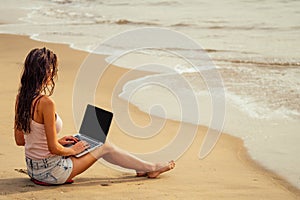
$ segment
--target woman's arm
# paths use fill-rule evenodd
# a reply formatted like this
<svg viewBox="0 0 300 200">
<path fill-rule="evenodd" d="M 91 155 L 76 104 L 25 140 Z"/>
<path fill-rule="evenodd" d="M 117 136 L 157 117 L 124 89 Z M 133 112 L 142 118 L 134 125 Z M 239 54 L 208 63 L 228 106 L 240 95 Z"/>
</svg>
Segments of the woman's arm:
<svg viewBox="0 0 300 200">
<path fill-rule="evenodd" d="M 15 141 L 18 146 L 24 146 L 25 144 L 25 140 L 23 131 L 17 129 L 15 125 L 14 127 L 14 135 Z M 16 115 L 16 111 L 18 102 L 17 99 L 18 101 L 18 95 L 16 98 L 15 109 L 15 113 Z M 15 123 L 16 125 L 16 122 Z"/>
<path fill-rule="evenodd" d="M 84 142 L 79 142 L 70 148 L 66 148 L 59 143 L 58 140 L 56 130 L 55 108 L 55 106 L 54 102 L 50 99 L 51 98 L 46 97 L 47 98 L 42 98 L 40 102 L 41 110 L 44 121 L 45 130 L 47 141 L 49 151 L 53 154 L 64 156 L 76 155 L 84 150 L 85 150 L 86 146 Z"/>
<path fill-rule="evenodd" d="M 24 133 L 22 131 L 18 130 L 15 128 L 14 133 L 15 141 L 18 146 L 24 146 L 25 144 Z"/>
</svg>

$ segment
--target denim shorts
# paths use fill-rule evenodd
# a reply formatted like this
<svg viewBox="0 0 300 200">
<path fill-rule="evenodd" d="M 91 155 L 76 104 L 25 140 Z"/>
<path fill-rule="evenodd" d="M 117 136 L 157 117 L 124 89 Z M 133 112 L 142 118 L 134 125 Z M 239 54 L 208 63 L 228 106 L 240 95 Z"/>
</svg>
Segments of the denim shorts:
<svg viewBox="0 0 300 200">
<path fill-rule="evenodd" d="M 39 160 L 36 160 L 26 157 L 26 162 L 27 166 L 28 174 L 30 177 L 43 182 L 50 184 L 62 184 L 66 182 L 69 177 L 71 173 L 73 168 L 73 164 L 71 158 L 69 157 L 58 156 L 54 156 L 52 157 Z"/>
</svg>

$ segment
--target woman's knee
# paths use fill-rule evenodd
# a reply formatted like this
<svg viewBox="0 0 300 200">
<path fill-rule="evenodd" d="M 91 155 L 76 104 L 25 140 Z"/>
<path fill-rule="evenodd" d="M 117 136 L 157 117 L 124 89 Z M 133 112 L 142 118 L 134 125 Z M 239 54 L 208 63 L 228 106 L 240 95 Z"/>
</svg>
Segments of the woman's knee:
<svg viewBox="0 0 300 200">
<path fill-rule="evenodd" d="M 109 142 L 105 142 L 103 145 L 103 150 L 105 153 L 105 154 L 114 152 L 116 149 L 116 147 L 112 144 Z"/>
</svg>

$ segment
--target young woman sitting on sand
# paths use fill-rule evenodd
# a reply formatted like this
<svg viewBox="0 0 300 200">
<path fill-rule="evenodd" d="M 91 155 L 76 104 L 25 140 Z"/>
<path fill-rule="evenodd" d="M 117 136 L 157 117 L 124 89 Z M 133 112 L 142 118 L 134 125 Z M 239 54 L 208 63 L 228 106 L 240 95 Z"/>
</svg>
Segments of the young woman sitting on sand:
<svg viewBox="0 0 300 200">
<path fill-rule="evenodd" d="M 79 158 L 73 156 L 85 150 L 89 145 L 84 141 L 78 141 L 74 136 L 66 136 L 59 139 L 57 135 L 62 127 L 62 121 L 55 109 L 55 103 L 50 97 L 54 90 L 55 84 L 54 80 L 57 75 L 57 56 L 51 50 L 44 48 L 39 49 L 34 49 L 30 51 L 26 58 L 22 75 L 20 86 L 16 100 L 15 115 L 15 140 L 17 145 L 21 146 L 25 146 L 25 151 L 28 174 L 35 183 L 50 184 L 61 184 L 73 182 L 73 178 L 83 172 L 96 162 L 100 157 L 113 164 L 129 169 L 133 169 L 137 172 L 137 176 L 146 176 L 150 178 L 155 178 L 162 173 L 171 170 L 176 166 L 173 160 L 167 163 L 152 163 L 144 161 L 118 148 L 107 141 L 105 144 L 91 152 Z M 77 143 L 69 148 L 63 146 L 72 143 Z"/>
</svg>

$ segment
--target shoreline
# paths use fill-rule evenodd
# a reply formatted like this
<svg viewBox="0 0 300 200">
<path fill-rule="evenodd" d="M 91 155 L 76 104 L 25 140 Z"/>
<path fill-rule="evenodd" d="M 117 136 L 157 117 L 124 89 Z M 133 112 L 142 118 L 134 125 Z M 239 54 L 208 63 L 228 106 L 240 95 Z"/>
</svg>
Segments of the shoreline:
<svg viewBox="0 0 300 200">
<path fill-rule="evenodd" d="M 5 145 L 1 145 L 1 148 L 9 148 L 10 154 L 3 150 L 0 156 L 0 161 L 5 161 L 9 155 L 17 154 L 16 158 L 20 158 L 20 161 L 10 161 L 2 167 L 4 172 L 0 174 L 1 179 L 9 177 L 4 173 L 9 171 L 11 166 L 22 165 L 22 150 L 14 145 L 10 138 L 11 122 L 13 118 L 13 105 L 14 95 L 16 94 L 19 76 L 15 76 L 21 71 L 15 66 L 21 66 L 24 59 L 29 50 L 36 46 L 41 46 L 46 45 L 58 55 L 60 63 L 68 67 L 61 67 L 61 76 L 59 75 L 57 87 L 53 97 L 57 102 L 57 109 L 63 111 L 62 113 L 65 124 L 69 124 L 64 129 L 64 133 L 75 131 L 70 101 L 72 96 L 73 82 L 77 72 L 77 68 L 71 68 L 71 65 L 78 66 L 88 53 L 82 51 L 71 49 L 69 45 L 35 41 L 26 36 L 22 36 L 10 34 L 0 34 L 1 49 L 1 75 L 1 83 L 4 79 L 5 84 L 1 84 L 0 88 L 4 102 L 2 104 L 3 116 L 2 116 L 5 126 L 3 129 L 4 134 L 4 140 L 11 140 Z M 242 139 L 223 133 L 214 150 L 203 160 L 199 160 L 195 154 L 200 148 L 194 144 L 202 141 L 203 133 L 208 128 L 198 126 L 200 130 L 191 146 L 187 151 L 178 161 L 179 165 L 186 165 L 192 168 L 193 162 L 197 162 L 197 166 L 209 172 L 213 175 L 229 182 L 228 176 L 234 176 L 236 171 L 234 169 L 232 174 L 224 174 L 217 170 L 222 170 L 222 165 L 225 161 L 222 154 L 224 150 L 233 158 L 237 156 L 237 160 L 233 160 L 233 163 L 228 163 L 226 167 L 231 168 L 230 164 L 235 165 L 241 165 L 245 167 L 239 175 L 248 177 L 245 184 L 243 180 L 235 180 L 233 189 L 241 182 L 241 187 L 249 184 L 253 186 L 253 192 L 257 191 L 264 192 L 263 184 L 256 186 L 256 183 L 262 179 L 267 183 L 274 183 L 270 189 L 270 195 L 272 194 L 271 190 L 275 190 L 279 193 L 274 192 L 274 197 L 280 199 L 280 195 L 288 194 L 291 199 L 297 198 L 300 194 L 300 190 L 275 173 L 265 168 L 251 158 L 243 144 Z M 109 109 L 109 104 L 111 96 L 110 91 L 114 84 L 108 79 L 119 80 L 117 79 L 129 70 L 115 66 L 109 68 L 103 82 L 108 83 L 110 87 L 99 88 L 106 96 L 100 100 L 100 104 Z M 134 106 L 130 105 L 135 118 L 141 118 L 141 123 L 146 123 L 147 115 Z M 131 141 L 121 136 L 122 131 L 118 130 L 118 127 L 114 126 L 111 130 L 115 133 L 111 140 Z M 171 125 L 167 125 L 166 131 L 174 130 L 173 125 L 175 128 L 181 123 L 171 120 L 166 121 Z M 19 196 L 11 191 L 20 189 L 20 185 L 15 186 L 12 184 L 8 190 L 8 198 L 12 195 L 15 197 Z M 195 173 L 202 178 L 210 178 L 209 174 L 202 173 L 198 171 L 191 174 L 191 178 Z M 119 177 L 120 173 L 101 167 L 112 176 Z M 169 179 L 176 178 L 176 174 L 177 169 L 166 175 Z M 222 189 L 222 183 L 214 182 L 218 179 L 210 181 Z M 182 167 L 178 166 L 178 171 L 184 174 L 186 173 Z M 7 174 L 13 177 L 20 177 L 15 172 Z M 91 175 L 91 172 L 95 172 L 93 168 L 84 174 Z M 205 188 L 205 183 L 200 183 L 200 189 Z M 210 192 L 214 193 L 213 189 L 205 191 L 206 194 Z M 6 187 L 4 182 L 0 182 L 1 187 Z M 9 119 L 3 115 L 9 112 Z M 260 178 L 253 178 L 252 172 Z M 184 187 L 186 193 L 189 193 L 188 187 Z M 68 54 L 67 59 L 60 55 Z M 77 178 L 82 179 L 85 175 L 83 174 Z M 184 181 L 185 175 L 178 180 Z M 40 187 L 36 187 L 38 195 Z M 23 183 L 27 180 L 24 176 L 20 176 L 24 178 Z M 152 144 L 146 144 L 150 149 Z M 129 187 L 135 188 L 135 186 L 129 184 Z M 25 191 L 30 193 L 30 187 Z M 15 58 L 21 54 L 25 56 Z M 266 197 L 264 193 L 259 197 Z M 137 76 L 142 76 L 142 74 L 137 73 Z M 94 185 L 90 188 L 93 192 Z M 180 187 L 180 181 L 176 187 Z M 168 137 L 163 136 L 165 141 Z M 160 184 L 156 179 L 155 183 Z M 122 187 L 122 183 L 117 187 Z M 240 199 L 238 195 L 234 197 Z M 8 74 L 7 77 L 2 74 Z M 191 157 L 191 154 L 197 158 Z M 219 166 L 215 168 L 214 164 Z M 3 194 L 3 188 L 0 194 Z M 191 196 L 192 199 L 197 196 Z M 59 190 L 60 186 L 55 189 Z M 228 197 L 230 200 L 233 196 Z M 25 189 L 21 187 L 21 191 Z M 252 199 L 252 196 L 247 198 Z M 11 105 L 5 107 L 7 104 Z M 226 146 L 229 144 L 233 146 Z M 228 185 L 228 188 L 232 187 Z M 220 195 L 222 196 L 222 190 Z M 190 195 L 196 195 L 197 193 Z"/>
</svg>

